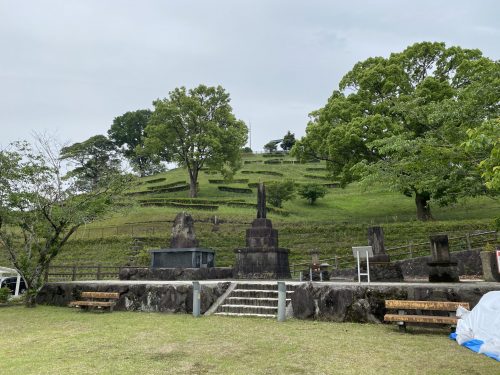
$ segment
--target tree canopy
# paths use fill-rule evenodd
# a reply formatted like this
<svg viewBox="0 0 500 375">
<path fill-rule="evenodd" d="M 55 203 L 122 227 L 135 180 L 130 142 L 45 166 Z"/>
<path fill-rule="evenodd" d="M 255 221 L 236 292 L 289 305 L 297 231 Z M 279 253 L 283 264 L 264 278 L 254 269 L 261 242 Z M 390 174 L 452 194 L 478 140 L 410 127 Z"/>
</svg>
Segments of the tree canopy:
<svg viewBox="0 0 500 375">
<path fill-rule="evenodd" d="M 150 152 L 157 155 L 161 155 L 162 159 L 168 162 L 175 162 L 188 169 L 190 181 L 190 197 L 197 197 L 197 183 L 199 171 L 204 167 L 221 171 L 224 175 L 232 174 L 240 166 L 241 154 L 241 149 L 246 143 L 248 130 L 243 121 L 237 119 L 232 112 L 229 95 L 221 86 L 215 87 L 208 87 L 204 85 L 188 90 L 183 87 L 175 89 L 169 93 L 169 97 L 161 100 L 157 100 L 153 103 L 155 108 L 146 131 L 147 135 L 146 144 Z"/>
<path fill-rule="evenodd" d="M 343 185 L 362 178 L 365 182 L 382 181 L 390 184 L 392 188 L 415 198 L 418 219 L 425 220 L 431 218 L 430 199 L 443 205 L 456 201 L 461 195 L 473 195 L 484 191 L 479 175 L 461 145 L 467 138 L 467 130 L 480 126 L 485 120 L 497 118 L 499 114 L 500 82 L 500 64 L 482 56 L 481 51 L 456 47 L 447 48 L 444 43 L 423 42 L 414 44 L 402 52 L 391 54 L 388 58 L 374 57 L 358 63 L 343 78 L 324 107 L 312 113 L 305 135 L 294 147 L 293 153 L 301 158 L 315 157 L 326 161 L 331 174 L 339 178 Z"/>
<path fill-rule="evenodd" d="M 288 131 L 283 138 L 283 139 L 280 146 L 284 151 L 288 151 L 291 150 L 291 149 L 296 142 L 295 135 L 289 131 Z"/>
<path fill-rule="evenodd" d="M 148 108 L 143 110 L 131 111 L 115 118 L 108 132 L 109 139 L 117 146 L 121 148 L 120 151 L 128 160 L 133 169 L 140 174 L 141 177 L 152 175 L 165 170 L 164 166 L 160 162 L 161 159 L 159 155 L 154 155 L 147 153 L 144 146 L 144 142 L 146 135 L 145 131 L 152 113 Z"/>
<path fill-rule="evenodd" d="M 118 173 L 120 167 L 120 163 L 114 143 L 103 135 L 96 135 L 82 142 L 76 143 L 62 148 L 60 152 L 60 156 L 62 160 L 68 161 L 75 167 L 68 173 L 68 177 L 72 177 L 76 178 L 79 188 L 83 191 L 90 191 L 95 189 L 101 181 L 106 179 Z"/>
<path fill-rule="evenodd" d="M 0 244 L 5 248 L 12 263 L 27 282 L 28 294 L 26 302 L 28 306 L 34 306 L 36 299 L 36 295 L 43 284 L 42 280 L 44 272 L 79 227 L 103 217 L 108 213 L 117 209 L 122 194 L 127 187 L 128 178 L 120 175 L 100 180 L 91 191 L 81 192 L 77 179 L 73 177 L 63 178 L 64 166 L 58 153 L 49 141 L 41 139 L 35 148 L 24 142 L 13 145 L 8 150 L 0 150 Z"/>
</svg>

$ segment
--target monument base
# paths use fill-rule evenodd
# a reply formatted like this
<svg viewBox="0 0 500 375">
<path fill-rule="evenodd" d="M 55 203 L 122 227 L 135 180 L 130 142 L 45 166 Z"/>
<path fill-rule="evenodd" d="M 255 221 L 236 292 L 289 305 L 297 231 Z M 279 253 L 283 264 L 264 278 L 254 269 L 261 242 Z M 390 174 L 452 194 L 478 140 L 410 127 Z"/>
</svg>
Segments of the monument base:
<svg viewBox="0 0 500 375">
<path fill-rule="evenodd" d="M 244 248 L 235 250 L 236 258 L 235 270 L 234 274 L 236 278 L 263 279 L 282 279 L 291 278 L 288 256 L 289 256 L 289 249 L 277 248 L 272 249 L 264 248 Z"/>
<path fill-rule="evenodd" d="M 497 264 L 496 257 L 496 253 L 492 251 L 481 251 L 480 254 L 482 264 L 483 274 L 483 279 L 486 281 L 493 281 L 500 282 L 500 273 Z"/>
<path fill-rule="evenodd" d="M 428 262 L 429 272 L 429 282 L 459 282 L 458 266 L 457 262 Z"/>
</svg>

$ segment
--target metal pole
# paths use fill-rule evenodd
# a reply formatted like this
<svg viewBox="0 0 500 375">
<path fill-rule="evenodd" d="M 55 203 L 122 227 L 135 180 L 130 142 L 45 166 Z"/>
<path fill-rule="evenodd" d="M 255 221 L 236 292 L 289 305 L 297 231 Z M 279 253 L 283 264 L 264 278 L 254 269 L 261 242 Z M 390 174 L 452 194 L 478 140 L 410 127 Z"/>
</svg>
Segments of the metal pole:
<svg viewBox="0 0 500 375">
<path fill-rule="evenodd" d="M 17 273 L 16 285 L 15 290 L 15 294 L 13 295 L 17 296 L 19 295 L 19 291 L 20 285 L 21 277 L 19 273 Z"/>
<path fill-rule="evenodd" d="M 284 322 L 286 319 L 286 286 L 285 282 L 281 281 L 278 281 L 278 308 L 277 321 L 280 322 Z"/>
<path fill-rule="evenodd" d="M 367 268 L 367 273 L 368 285 L 370 282 L 370 274 L 369 261 L 369 257 L 368 252 L 366 252 Z"/>
<path fill-rule="evenodd" d="M 357 260 L 358 276 L 358 283 L 361 283 L 361 274 L 360 276 L 361 271 L 360 266 L 360 262 L 359 251 L 357 251 Z"/>
<path fill-rule="evenodd" d="M 313 280 L 312 273 L 312 269 L 311 267 L 309 272 L 310 280 L 311 282 Z"/>
<path fill-rule="evenodd" d="M 200 301 L 201 297 L 200 290 L 201 290 L 200 283 L 197 281 L 193 281 L 193 317 L 195 317 L 195 318 L 200 316 Z"/>
<path fill-rule="evenodd" d="M 304 272 L 300 271 L 299 276 L 299 281 L 303 282 L 301 281 L 303 281 L 303 273 Z"/>
</svg>

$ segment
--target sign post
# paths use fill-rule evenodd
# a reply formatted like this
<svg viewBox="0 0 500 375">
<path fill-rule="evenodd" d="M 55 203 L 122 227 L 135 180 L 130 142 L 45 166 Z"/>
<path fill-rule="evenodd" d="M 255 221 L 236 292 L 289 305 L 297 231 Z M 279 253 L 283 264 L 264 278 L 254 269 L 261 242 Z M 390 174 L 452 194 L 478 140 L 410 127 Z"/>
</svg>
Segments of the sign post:
<svg viewBox="0 0 500 375">
<path fill-rule="evenodd" d="M 370 282 L 370 278 L 369 257 L 373 255 L 373 251 L 372 246 L 359 246 L 357 247 L 352 247 L 353 255 L 357 258 L 358 278 L 358 283 L 361 283 L 361 276 L 367 276 L 367 280 L 369 284 Z M 360 262 L 360 254 L 364 254 L 366 256 L 367 268 L 367 272 L 365 273 L 361 273 Z"/>
</svg>

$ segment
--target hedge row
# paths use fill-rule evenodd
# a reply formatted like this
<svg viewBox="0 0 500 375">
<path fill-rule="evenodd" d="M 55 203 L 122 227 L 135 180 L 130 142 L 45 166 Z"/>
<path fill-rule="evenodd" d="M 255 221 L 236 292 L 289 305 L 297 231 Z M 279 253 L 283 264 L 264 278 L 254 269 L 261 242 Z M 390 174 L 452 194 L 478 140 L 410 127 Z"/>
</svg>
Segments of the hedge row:
<svg viewBox="0 0 500 375">
<path fill-rule="evenodd" d="M 261 171 L 254 171 L 244 170 L 240 172 L 243 174 L 263 174 L 279 176 L 283 176 L 283 173 L 272 171 L 265 171 L 259 170 Z"/>
<path fill-rule="evenodd" d="M 208 210 L 212 211 L 214 210 L 218 210 L 218 205 L 201 204 L 197 204 L 181 203 L 168 201 L 154 200 L 147 200 L 140 202 L 140 206 L 158 206 L 162 207 L 167 206 L 179 208 L 189 209 Z"/>
<path fill-rule="evenodd" d="M 219 173 L 218 171 L 208 170 L 203 170 L 204 173 L 210 175 L 214 175 Z"/>
<path fill-rule="evenodd" d="M 260 163 L 264 162 L 261 160 L 245 160 L 244 163 L 245 164 Z"/>
<path fill-rule="evenodd" d="M 144 182 L 148 184 L 153 183 L 164 181 L 167 179 L 164 177 L 161 178 L 158 178 L 150 180 L 144 181 Z"/>
<path fill-rule="evenodd" d="M 159 188 L 155 190 L 150 191 L 150 193 L 163 193 L 172 192 L 185 191 L 190 189 L 190 185 L 189 184 L 185 184 L 183 185 L 182 185 L 170 187 Z"/>
<path fill-rule="evenodd" d="M 305 174 L 304 177 L 306 178 L 315 179 L 330 180 L 330 177 L 326 176 L 314 175 L 309 174 Z"/>
<path fill-rule="evenodd" d="M 257 205 L 253 203 L 245 202 L 235 202 L 233 203 L 228 203 L 228 206 L 235 207 L 249 208 L 256 209 Z M 275 213 L 283 216 L 287 216 L 291 214 L 287 211 L 283 209 L 275 207 L 269 206 L 268 205 L 267 210 L 268 212 Z"/>
<path fill-rule="evenodd" d="M 266 160 L 265 159 L 264 164 L 281 164 L 282 162 L 282 160 L 278 159 L 272 159 L 268 160 Z"/>
<path fill-rule="evenodd" d="M 266 158 L 273 157 L 280 157 L 282 158 L 288 155 L 287 153 L 280 153 L 274 152 L 272 153 L 268 153 L 262 154 L 262 157 Z"/>
<path fill-rule="evenodd" d="M 304 170 L 309 171 L 321 171 L 325 172 L 326 170 L 326 168 L 322 167 L 309 167 Z"/>
<path fill-rule="evenodd" d="M 183 185 L 183 184 L 187 184 L 185 180 L 180 180 L 182 181 L 178 181 L 160 185 L 147 187 L 148 190 L 156 190 L 162 188 L 166 188 Z"/>
<path fill-rule="evenodd" d="M 328 183 L 322 184 L 328 188 L 338 188 L 340 187 L 340 183 L 339 182 L 336 182 L 332 183 Z"/>
<path fill-rule="evenodd" d="M 210 179 L 208 180 L 210 184 L 216 184 L 235 183 L 248 183 L 249 179 L 236 179 L 229 181 L 230 180 L 216 179 Z"/>
<path fill-rule="evenodd" d="M 240 198 L 230 199 L 215 199 L 193 198 L 147 198 L 143 199 L 139 199 L 139 202 L 144 202 L 149 201 L 147 202 L 156 201 L 177 203 L 184 204 L 193 204 L 214 205 L 224 205 L 230 203 L 236 203 L 245 202 L 245 200 Z"/>
<path fill-rule="evenodd" d="M 253 183 L 248 183 L 248 187 L 251 188 L 257 188 L 259 186 L 259 182 L 251 182 Z M 265 184 L 277 182 L 275 181 L 261 181 Z"/>
<path fill-rule="evenodd" d="M 218 189 L 221 191 L 232 192 L 237 193 L 241 193 L 250 194 L 253 192 L 252 189 L 248 188 L 241 188 L 226 186 L 218 186 Z"/>
</svg>

